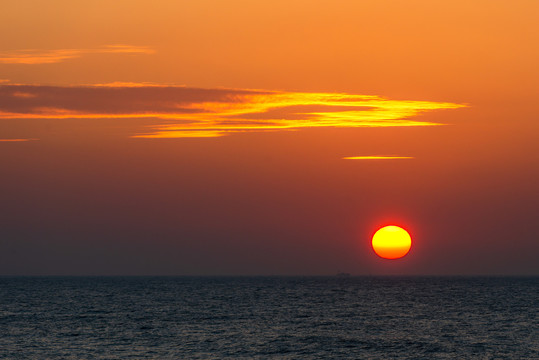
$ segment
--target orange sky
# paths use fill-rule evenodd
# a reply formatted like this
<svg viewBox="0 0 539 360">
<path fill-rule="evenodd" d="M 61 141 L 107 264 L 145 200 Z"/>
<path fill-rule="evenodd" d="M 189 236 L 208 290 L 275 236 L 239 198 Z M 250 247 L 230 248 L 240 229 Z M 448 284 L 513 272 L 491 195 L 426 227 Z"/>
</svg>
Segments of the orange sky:
<svg viewBox="0 0 539 360">
<path fill-rule="evenodd" d="M 0 45 L 0 152 L 3 231 L 0 235 L 0 274 L 330 274 L 343 271 L 359 274 L 496 274 L 538 273 L 539 242 L 534 227 L 538 206 L 539 161 L 538 124 L 539 2 L 534 0 L 504 1 L 248 1 L 4 1 L 0 7 L 0 33 L 5 34 Z M 375 228 L 391 222 L 409 229 L 415 244 L 407 257 L 389 264 L 372 256 L 369 237 Z"/>
</svg>

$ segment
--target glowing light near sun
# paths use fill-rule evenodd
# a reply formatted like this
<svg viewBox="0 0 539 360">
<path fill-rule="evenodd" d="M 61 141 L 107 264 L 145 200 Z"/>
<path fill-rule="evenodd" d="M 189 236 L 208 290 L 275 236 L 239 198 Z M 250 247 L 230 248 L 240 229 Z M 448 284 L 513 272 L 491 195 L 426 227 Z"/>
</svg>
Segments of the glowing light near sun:
<svg viewBox="0 0 539 360">
<path fill-rule="evenodd" d="M 392 225 L 380 228 L 374 235 L 372 239 L 372 247 L 376 254 L 381 257 L 387 259 L 397 259 L 406 255 L 409 251 L 411 247 L 411 238 L 408 232 L 400 227 Z"/>
</svg>

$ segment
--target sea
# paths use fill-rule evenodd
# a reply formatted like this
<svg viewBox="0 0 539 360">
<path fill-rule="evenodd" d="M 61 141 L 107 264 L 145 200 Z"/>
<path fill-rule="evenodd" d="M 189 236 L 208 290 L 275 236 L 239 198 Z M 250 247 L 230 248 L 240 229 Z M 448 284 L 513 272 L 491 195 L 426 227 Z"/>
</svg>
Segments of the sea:
<svg viewBox="0 0 539 360">
<path fill-rule="evenodd" d="M 369 277 L 333 276 L 329 277 L 0 277 L 0 359 L 539 359 L 539 277 Z"/>
</svg>

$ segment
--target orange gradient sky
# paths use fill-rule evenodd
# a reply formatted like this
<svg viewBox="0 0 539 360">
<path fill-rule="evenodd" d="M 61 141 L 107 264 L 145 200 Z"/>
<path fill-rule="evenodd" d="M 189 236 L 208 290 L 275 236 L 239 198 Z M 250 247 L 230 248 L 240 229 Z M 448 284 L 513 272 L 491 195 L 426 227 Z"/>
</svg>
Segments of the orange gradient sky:
<svg viewBox="0 0 539 360">
<path fill-rule="evenodd" d="M 0 216 L 0 274 L 332 274 L 343 271 L 358 274 L 539 274 L 539 242 L 535 230 L 539 205 L 538 87 L 539 77 L 539 2 L 532 0 L 503 1 L 493 0 L 437 2 L 424 0 L 350 1 L 287 0 L 113 1 L 4 1 L 0 6 L 0 42 Z M 385 263 L 370 250 L 370 235 L 383 224 L 400 223 L 414 235 L 414 249 L 399 262 Z"/>
</svg>

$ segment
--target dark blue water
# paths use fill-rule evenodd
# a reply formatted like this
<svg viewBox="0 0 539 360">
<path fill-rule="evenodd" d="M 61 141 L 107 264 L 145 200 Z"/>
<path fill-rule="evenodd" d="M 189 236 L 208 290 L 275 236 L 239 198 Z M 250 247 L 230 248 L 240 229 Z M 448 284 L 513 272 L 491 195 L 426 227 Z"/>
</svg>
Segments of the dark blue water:
<svg viewBox="0 0 539 360">
<path fill-rule="evenodd" d="M 73 278 L 44 277 L 40 278 L 0 278 L 0 358 L 19 359 L 203 359 L 229 358 L 328 359 L 539 359 L 539 278 L 393 278 L 357 277 L 343 278 L 305 277 L 187 278 L 153 277 Z"/>
</svg>

